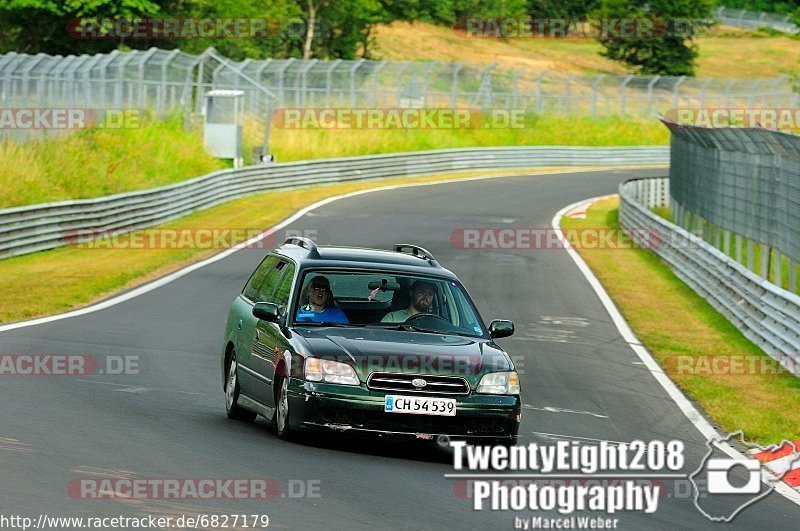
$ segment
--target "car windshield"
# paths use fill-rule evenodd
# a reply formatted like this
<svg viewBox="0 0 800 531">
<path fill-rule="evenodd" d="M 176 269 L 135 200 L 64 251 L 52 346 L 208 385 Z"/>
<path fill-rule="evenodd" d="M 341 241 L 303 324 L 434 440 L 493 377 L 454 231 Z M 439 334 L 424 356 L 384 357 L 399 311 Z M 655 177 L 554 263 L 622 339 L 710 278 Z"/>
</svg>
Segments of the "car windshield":
<svg viewBox="0 0 800 531">
<path fill-rule="evenodd" d="M 311 271 L 303 276 L 295 307 L 294 323 L 298 325 L 321 326 L 360 326 L 388 328 L 398 330 L 463 335 L 476 337 L 485 335 L 484 326 L 462 286 L 457 281 L 395 273 L 367 272 Z"/>
</svg>

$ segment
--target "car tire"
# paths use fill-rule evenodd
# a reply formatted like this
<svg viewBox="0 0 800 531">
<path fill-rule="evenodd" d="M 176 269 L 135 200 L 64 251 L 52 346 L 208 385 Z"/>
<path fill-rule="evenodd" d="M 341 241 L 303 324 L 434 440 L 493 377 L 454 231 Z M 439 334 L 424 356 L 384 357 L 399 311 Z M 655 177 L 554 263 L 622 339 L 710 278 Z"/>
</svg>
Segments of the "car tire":
<svg viewBox="0 0 800 531">
<path fill-rule="evenodd" d="M 225 392 L 226 398 L 226 410 L 228 418 L 235 420 L 248 421 L 253 421 L 257 415 L 256 413 L 240 407 L 237 403 L 238 398 L 241 391 L 238 382 L 238 364 L 236 360 L 235 351 L 231 353 L 231 358 L 228 367 L 228 374 L 226 380 Z"/>
<path fill-rule="evenodd" d="M 279 438 L 289 441 L 297 441 L 297 432 L 290 427 L 290 415 L 288 395 L 288 391 L 289 377 L 283 376 L 278 383 L 278 393 L 276 399 L 276 406 L 275 421 L 277 434 Z"/>
</svg>

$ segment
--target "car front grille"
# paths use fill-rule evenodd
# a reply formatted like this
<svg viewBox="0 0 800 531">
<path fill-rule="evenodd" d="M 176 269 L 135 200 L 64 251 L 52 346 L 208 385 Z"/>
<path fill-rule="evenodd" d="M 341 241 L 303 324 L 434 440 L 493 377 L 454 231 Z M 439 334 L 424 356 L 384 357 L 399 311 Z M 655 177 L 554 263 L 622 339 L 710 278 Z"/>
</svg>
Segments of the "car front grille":
<svg viewBox="0 0 800 531">
<path fill-rule="evenodd" d="M 469 383 L 463 378 L 451 376 L 426 375 L 399 373 L 373 372 L 366 381 L 369 389 L 381 391 L 394 391 L 416 393 L 448 395 L 468 395 L 470 391 Z M 416 386 L 411 382 L 416 379 L 421 379 L 425 381 L 425 386 Z"/>
</svg>

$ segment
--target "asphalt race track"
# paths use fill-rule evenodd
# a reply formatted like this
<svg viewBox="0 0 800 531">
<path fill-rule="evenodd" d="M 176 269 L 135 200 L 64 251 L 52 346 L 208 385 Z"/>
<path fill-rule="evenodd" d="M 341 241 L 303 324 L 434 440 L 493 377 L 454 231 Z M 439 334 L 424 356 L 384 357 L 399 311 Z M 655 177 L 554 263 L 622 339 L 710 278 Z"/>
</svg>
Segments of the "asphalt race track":
<svg viewBox="0 0 800 531">
<path fill-rule="evenodd" d="M 371 443 L 331 437 L 300 446 L 278 440 L 269 422 L 241 423 L 226 419 L 219 361 L 226 311 L 265 251 L 243 250 L 133 299 L 98 312 L 0 333 L 0 354 L 87 354 L 95 356 L 138 356 L 139 374 L 0 378 L 0 514 L 74 516 L 237 514 L 267 514 L 271 527 L 319 529 L 388 528 L 464 529 L 509 529 L 517 512 L 474 511 L 460 481 L 443 477 L 453 471 L 450 456 L 432 445 Z M 695 469 L 705 451 L 704 440 L 620 336 L 596 295 L 564 250 L 475 251 L 451 248 L 451 231 L 471 227 L 549 227 L 554 214 L 566 205 L 582 199 L 615 192 L 619 182 L 628 177 L 662 175 L 665 170 L 630 170 L 512 177 L 387 190 L 347 198 L 322 206 L 293 223 L 290 228 L 318 232 L 321 243 L 386 248 L 397 242 L 412 242 L 430 250 L 444 266 L 458 273 L 486 320 L 503 317 L 516 322 L 516 335 L 499 341 L 512 355 L 522 357 L 523 417 L 519 444 L 572 439 L 622 441 L 678 438 L 686 442 L 687 473 Z M 107 477 L 162 478 L 273 478 L 282 490 L 271 500 L 119 500 L 75 499 L 67 492 L 70 480 Z M 695 508 L 690 496 L 663 497 L 656 514 L 618 513 L 621 528 L 693 529 L 725 526 L 709 522 Z M 740 514 L 729 528 L 797 529 L 800 508 L 774 492 Z M 319 496 L 300 496 L 310 486 Z"/>
</svg>

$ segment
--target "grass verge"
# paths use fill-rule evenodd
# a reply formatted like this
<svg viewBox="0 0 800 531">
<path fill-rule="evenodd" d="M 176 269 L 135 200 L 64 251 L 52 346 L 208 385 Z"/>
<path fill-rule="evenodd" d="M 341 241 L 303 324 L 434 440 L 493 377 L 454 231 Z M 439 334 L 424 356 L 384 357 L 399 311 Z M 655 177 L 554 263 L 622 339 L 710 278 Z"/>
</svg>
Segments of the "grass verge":
<svg viewBox="0 0 800 531">
<path fill-rule="evenodd" d="M 704 370 L 715 356 L 742 356 L 760 366 L 762 361 L 769 367 L 773 367 L 771 360 L 754 344 L 747 339 L 723 316 L 685 284 L 652 252 L 641 249 L 618 249 L 613 252 L 603 249 L 579 249 L 580 254 L 601 282 L 637 335 L 674 382 L 726 431 L 743 429 L 748 439 L 764 443 L 776 443 L 784 438 L 797 439 L 800 434 L 800 379 L 784 371 L 740 371 L 751 374 L 723 374 L 724 371 Z M 618 198 L 596 202 L 589 209 L 585 220 L 564 218 L 561 225 L 566 229 L 589 228 L 618 229 Z"/>
<path fill-rule="evenodd" d="M 226 163 L 205 153 L 200 136 L 184 130 L 181 119 L 173 117 L 164 121 L 151 122 L 139 128 L 123 129 L 102 129 L 92 128 L 23 142 L 8 140 L 0 141 L 0 208 L 54 201 L 101 196 L 171 184 L 226 167 Z"/>
<path fill-rule="evenodd" d="M 87 305 L 123 290 L 137 286 L 224 250 L 215 244 L 187 248 L 179 243 L 180 249 L 151 248 L 135 243 L 162 229 L 180 231 L 185 234 L 198 229 L 245 229 L 240 233 L 264 231 L 302 208 L 327 197 L 394 184 L 464 178 L 472 176 L 544 173 L 558 168 L 530 170 L 468 172 L 333 185 L 258 194 L 226 203 L 153 228 L 95 242 L 89 246 L 71 246 L 0 260 L 0 322 L 12 322 L 66 311 Z M 198 237 L 195 242 L 203 243 Z"/>
<path fill-rule="evenodd" d="M 669 144 L 669 132 L 659 121 L 637 117 L 597 117 L 574 115 L 530 115 L 525 117 L 524 127 L 488 129 L 476 128 L 450 129 L 412 129 L 408 130 L 384 129 L 285 129 L 276 126 L 272 128 L 271 150 L 279 162 L 284 162 L 327 157 L 335 157 L 450 148 L 504 146 L 545 145 L 594 146 L 663 145 Z"/>
</svg>

